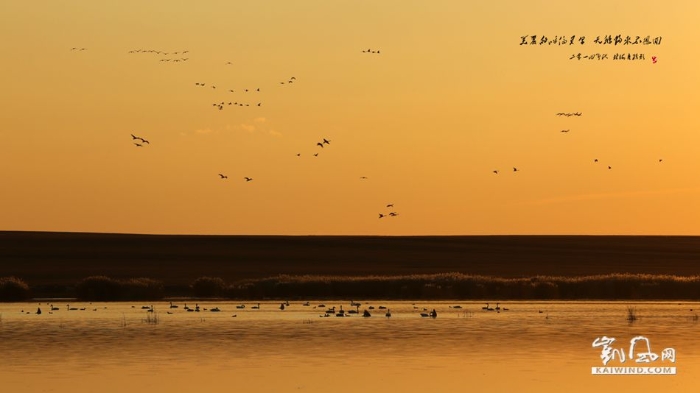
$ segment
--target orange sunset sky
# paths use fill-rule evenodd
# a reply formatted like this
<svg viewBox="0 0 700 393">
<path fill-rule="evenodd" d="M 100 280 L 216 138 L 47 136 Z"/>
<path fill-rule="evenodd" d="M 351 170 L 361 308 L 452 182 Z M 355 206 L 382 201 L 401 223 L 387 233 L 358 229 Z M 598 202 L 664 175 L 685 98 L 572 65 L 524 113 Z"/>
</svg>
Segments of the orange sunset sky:
<svg viewBox="0 0 700 393">
<path fill-rule="evenodd" d="M 0 182 L 0 230 L 20 230 L 194 234 L 466 235 L 479 234 L 700 234 L 700 77 L 697 44 L 700 2 L 694 1 L 440 1 L 108 1 L 33 2 L 10 0 L 0 5 Z M 594 38 L 619 35 L 662 37 L 661 45 L 598 45 Z M 584 45 L 520 45 L 522 35 L 585 37 Z M 577 54 L 607 54 L 608 60 L 569 60 Z M 645 60 L 612 60 L 615 53 L 645 54 Z M 138 148 L 130 133 L 150 141 Z M 394 210 L 399 216 L 377 218 Z M 579 111 L 581 116 L 556 116 Z M 325 137 L 331 144 L 316 146 Z"/>
</svg>

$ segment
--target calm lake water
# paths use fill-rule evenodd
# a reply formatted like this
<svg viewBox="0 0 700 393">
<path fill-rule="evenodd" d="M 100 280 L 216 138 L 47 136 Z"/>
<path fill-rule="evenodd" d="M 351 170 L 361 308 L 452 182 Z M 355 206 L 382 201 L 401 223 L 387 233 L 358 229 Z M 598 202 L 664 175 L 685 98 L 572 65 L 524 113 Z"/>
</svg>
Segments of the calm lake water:
<svg viewBox="0 0 700 393">
<path fill-rule="evenodd" d="M 281 311 L 279 302 L 264 302 L 256 309 L 257 302 L 177 301 L 178 308 L 170 308 L 167 302 L 154 303 L 154 313 L 141 308 L 151 303 L 70 303 L 71 311 L 63 300 L 53 312 L 46 303 L 0 303 L 0 387 L 7 392 L 301 392 L 428 392 L 561 392 L 624 391 L 698 391 L 700 381 L 700 303 L 560 302 L 500 302 L 501 312 L 483 310 L 485 303 L 465 302 L 361 301 L 360 313 L 345 317 L 323 317 L 326 308 L 356 310 L 349 301 L 342 303 L 315 300 L 308 306 L 293 301 Z M 676 367 L 677 375 L 591 375 L 591 367 L 603 367 L 602 347 L 594 348 L 593 341 L 604 336 L 616 338 L 610 347 L 624 351 L 627 359 L 614 358 L 606 365 L 617 367 L 657 366 Z M 641 335 L 649 339 L 651 350 L 660 358 L 643 365 L 628 357 L 631 338 Z M 675 349 L 675 363 L 660 357 L 665 348 Z M 627 306 L 636 306 L 637 321 L 627 322 Z M 637 343 L 635 353 L 647 352 L 646 342 Z M 436 319 L 419 316 L 433 309 L 439 314 Z M 193 308 L 197 302 L 201 312 L 186 312 L 184 303 Z M 387 318 L 381 306 L 389 308 L 392 317 Z M 362 318 L 364 308 L 373 316 Z M 216 306 L 221 312 L 210 312 Z"/>
</svg>

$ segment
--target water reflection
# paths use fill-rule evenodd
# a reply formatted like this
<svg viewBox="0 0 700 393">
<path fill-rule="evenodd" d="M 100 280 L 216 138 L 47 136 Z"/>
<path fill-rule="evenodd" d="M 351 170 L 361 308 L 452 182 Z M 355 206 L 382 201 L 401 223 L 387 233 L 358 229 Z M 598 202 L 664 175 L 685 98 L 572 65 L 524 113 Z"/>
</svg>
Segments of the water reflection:
<svg viewBox="0 0 700 393">
<path fill-rule="evenodd" d="M 580 382 L 572 391 L 590 391 L 592 386 L 625 382 L 647 389 L 651 386 L 692 386 L 700 368 L 700 340 L 696 339 L 699 326 L 693 309 L 700 306 L 686 303 L 642 303 L 637 305 L 639 319 L 631 325 L 626 319 L 626 303 L 578 302 L 536 303 L 508 302 L 509 311 L 482 311 L 483 303 L 461 303 L 462 308 L 453 308 L 456 302 L 416 304 L 409 302 L 389 302 L 392 318 L 384 318 L 384 310 L 372 309 L 373 316 L 324 317 L 324 310 L 293 302 L 282 311 L 278 302 L 262 303 L 259 310 L 235 308 L 239 303 L 200 304 L 202 310 L 218 307 L 222 312 L 188 312 L 182 308 L 170 309 L 168 303 L 154 304 L 154 314 L 132 303 L 75 304 L 84 311 L 57 310 L 40 314 L 26 314 L 26 310 L 36 311 L 36 304 L 0 304 L 0 377 L 8 384 L 20 387 L 31 381 L 36 391 L 95 391 L 95 386 L 75 382 L 93 378 L 103 391 L 128 385 L 138 392 L 148 390 L 150 378 L 155 376 L 172 391 L 231 391 L 228 381 L 244 391 L 329 391 L 361 391 L 400 390 L 463 391 L 480 385 L 490 391 L 511 388 L 521 391 L 558 391 L 562 383 Z M 591 366 L 602 366 L 599 349 L 591 348 L 595 337 L 616 337 L 623 349 L 634 336 L 648 336 L 655 352 L 671 346 L 677 350 L 679 376 L 590 376 Z M 423 308 L 436 309 L 439 318 L 420 318 Z M 197 385 L 181 375 L 197 375 Z M 345 383 L 327 385 L 340 375 Z M 360 311 L 379 302 L 363 302 Z"/>
</svg>

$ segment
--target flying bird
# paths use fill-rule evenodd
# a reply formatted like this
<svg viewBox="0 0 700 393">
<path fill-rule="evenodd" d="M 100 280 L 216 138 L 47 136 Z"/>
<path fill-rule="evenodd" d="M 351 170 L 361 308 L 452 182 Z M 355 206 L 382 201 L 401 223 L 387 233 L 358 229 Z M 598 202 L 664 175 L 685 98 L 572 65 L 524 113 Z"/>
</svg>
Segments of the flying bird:
<svg viewBox="0 0 700 393">
<path fill-rule="evenodd" d="M 494 170 L 493 172 L 494 174 L 498 174 L 500 172 L 498 170 Z"/>
<path fill-rule="evenodd" d="M 571 130 L 567 129 L 565 130 L 561 130 L 562 133 L 567 133 Z"/>
<path fill-rule="evenodd" d="M 330 141 L 324 138 L 322 142 L 326 144 L 330 144 Z"/>
<path fill-rule="evenodd" d="M 368 178 L 365 176 L 361 176 L 360 179 L 364 179 L 363 180 Z"/>
<path fill-rule="evenodd" d="M 389 215 L 393 217 L 398 216 L 398 213 L 394 212 L 390 212 Z"/>
<path fill-rule="evenodd" d="M 386 208 L 393 207 L 395 206 L 392 204 L 387 204 L 386 207 L 388 207 Z"/>
<path fill-rule="evenodd" d="M 228 177 L 229 176 L 220 173 L 217 175 L 219 175 L 221 179 L 227 179 Z"/>
<path fill-rule="evenodd" d="M 381 213 L 379 213 L 379 217 L 380 219 L 384 217 L 385 217 L 385 215 Z"/>
<path fill-rule="evenodd" d="M 320 142 L 319 142 L 315 145 L 322 147 L 323 148 L 324 147 L 322 143 Z"/>
<path fill-rule="evenodd" d="M 595 161 L 593 162 L 596 162 L 597 164 L 598 160 L 597 158 L 593 160 Z"/>
<path fill-rule="evenodd" d="M 513 167 L 513 171 L 516 172 L 519 170 L 515 167 Z"/>
<path fill-rule="evenodd" d="M 319 153 L 315 153 L 314 156 L 317 157 Z"/>
<path fill-rule="evenodd" d="M 141 147 L 144 145 L 137 143 L 134 142 L 134 145 L 137 147 Z"/>
<path fill-rule="evenodd" d="M 611 169 L 611 166 L 608 166 L 608 169 Z"/>
<path fill-rule="evenodd" d="M 248 182 L 254 180 L 252 178 L 248 177 L 244 177 L 244 179 Z"/>
</svg>

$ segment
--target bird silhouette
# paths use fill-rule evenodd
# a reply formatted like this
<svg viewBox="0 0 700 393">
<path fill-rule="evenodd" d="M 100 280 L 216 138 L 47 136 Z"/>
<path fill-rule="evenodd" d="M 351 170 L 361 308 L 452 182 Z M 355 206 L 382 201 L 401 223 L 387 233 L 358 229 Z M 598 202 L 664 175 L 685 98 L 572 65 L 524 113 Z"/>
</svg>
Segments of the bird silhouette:
<svg viewBox="0 0 700 393">
<path fill-rule="evenodd" d="M 134 145 L 138 147 L 142 147 L 143 145 L 138 143 L 134 143 Z"/>
<path fill-rule="evenodd" d="M 299 157 L 299 156 L 302 154 L 298 153 L 295 155 Z"/>
<path fill-rule="evenodd" d="M 566 130 L 561 130 L 562 133 L 567 133 L 571 130 L 568 129 Z"/>
<path fill-rule="evenodd" d="M 598 160 L 597 158 L 593 160 L 595 161 L 593 162 L 596 162 L 597 164 Z"/>
<path fill-rule="evenodd" d="M 254 180 L 252 178 L 248 177 L 244 177 L 244 179 L 248 182 Z"/>
<path fill-rule="evenodd" d="M 385 215 L 381 213 L 379 213 L 379 217 L 380 219 L 384 217 L 385 217 Z"/>
<path fill-rule="evenodd" d="M 322 147 L 323 149 L 323 146 L 324 148 L 323 143 L 319 142 L 315 145 Z"/>
<path fill-rule="evenodd" d="M 398 213 L 394 212 L 390 212 L 389 215 L 390 216 L 394 217 L 399 215 Z"/>
<path fill-rule="evenodd" d="M 319 153 L 315 153 L 314 156 L 317 157 Z"/>
<path fill-rule="evenodd" d="M 394 207 L 394 204 L 387 204 L 386 206 L 387 208 L 390 207 Z"/>
<path fill-rule="evenodd" d="M 493 172 L 494 174 L 498 174 L 500 172 L 498 170 L 494 170 Z"/>
<path fill-rule="evenodd" d="M 221 179 L 227 179 L 228 177 L 229 176 L 220 173 L 217 175 L 219 175 Z"/>
<path fill-rule="evenodd" d="M 325 144 L 330 144 L 330 141 L 324 138 L 322 142 Z"/>
<path fill-rule="evenodd" d="M 608 169 L 611 169 L 611 166 L 608 166 Z"/>
<path fill-rule="evenodd" d="M 519 170 L 515 167 L 513 167 L 513 171 L 516 172 Z"/>
</svg>

